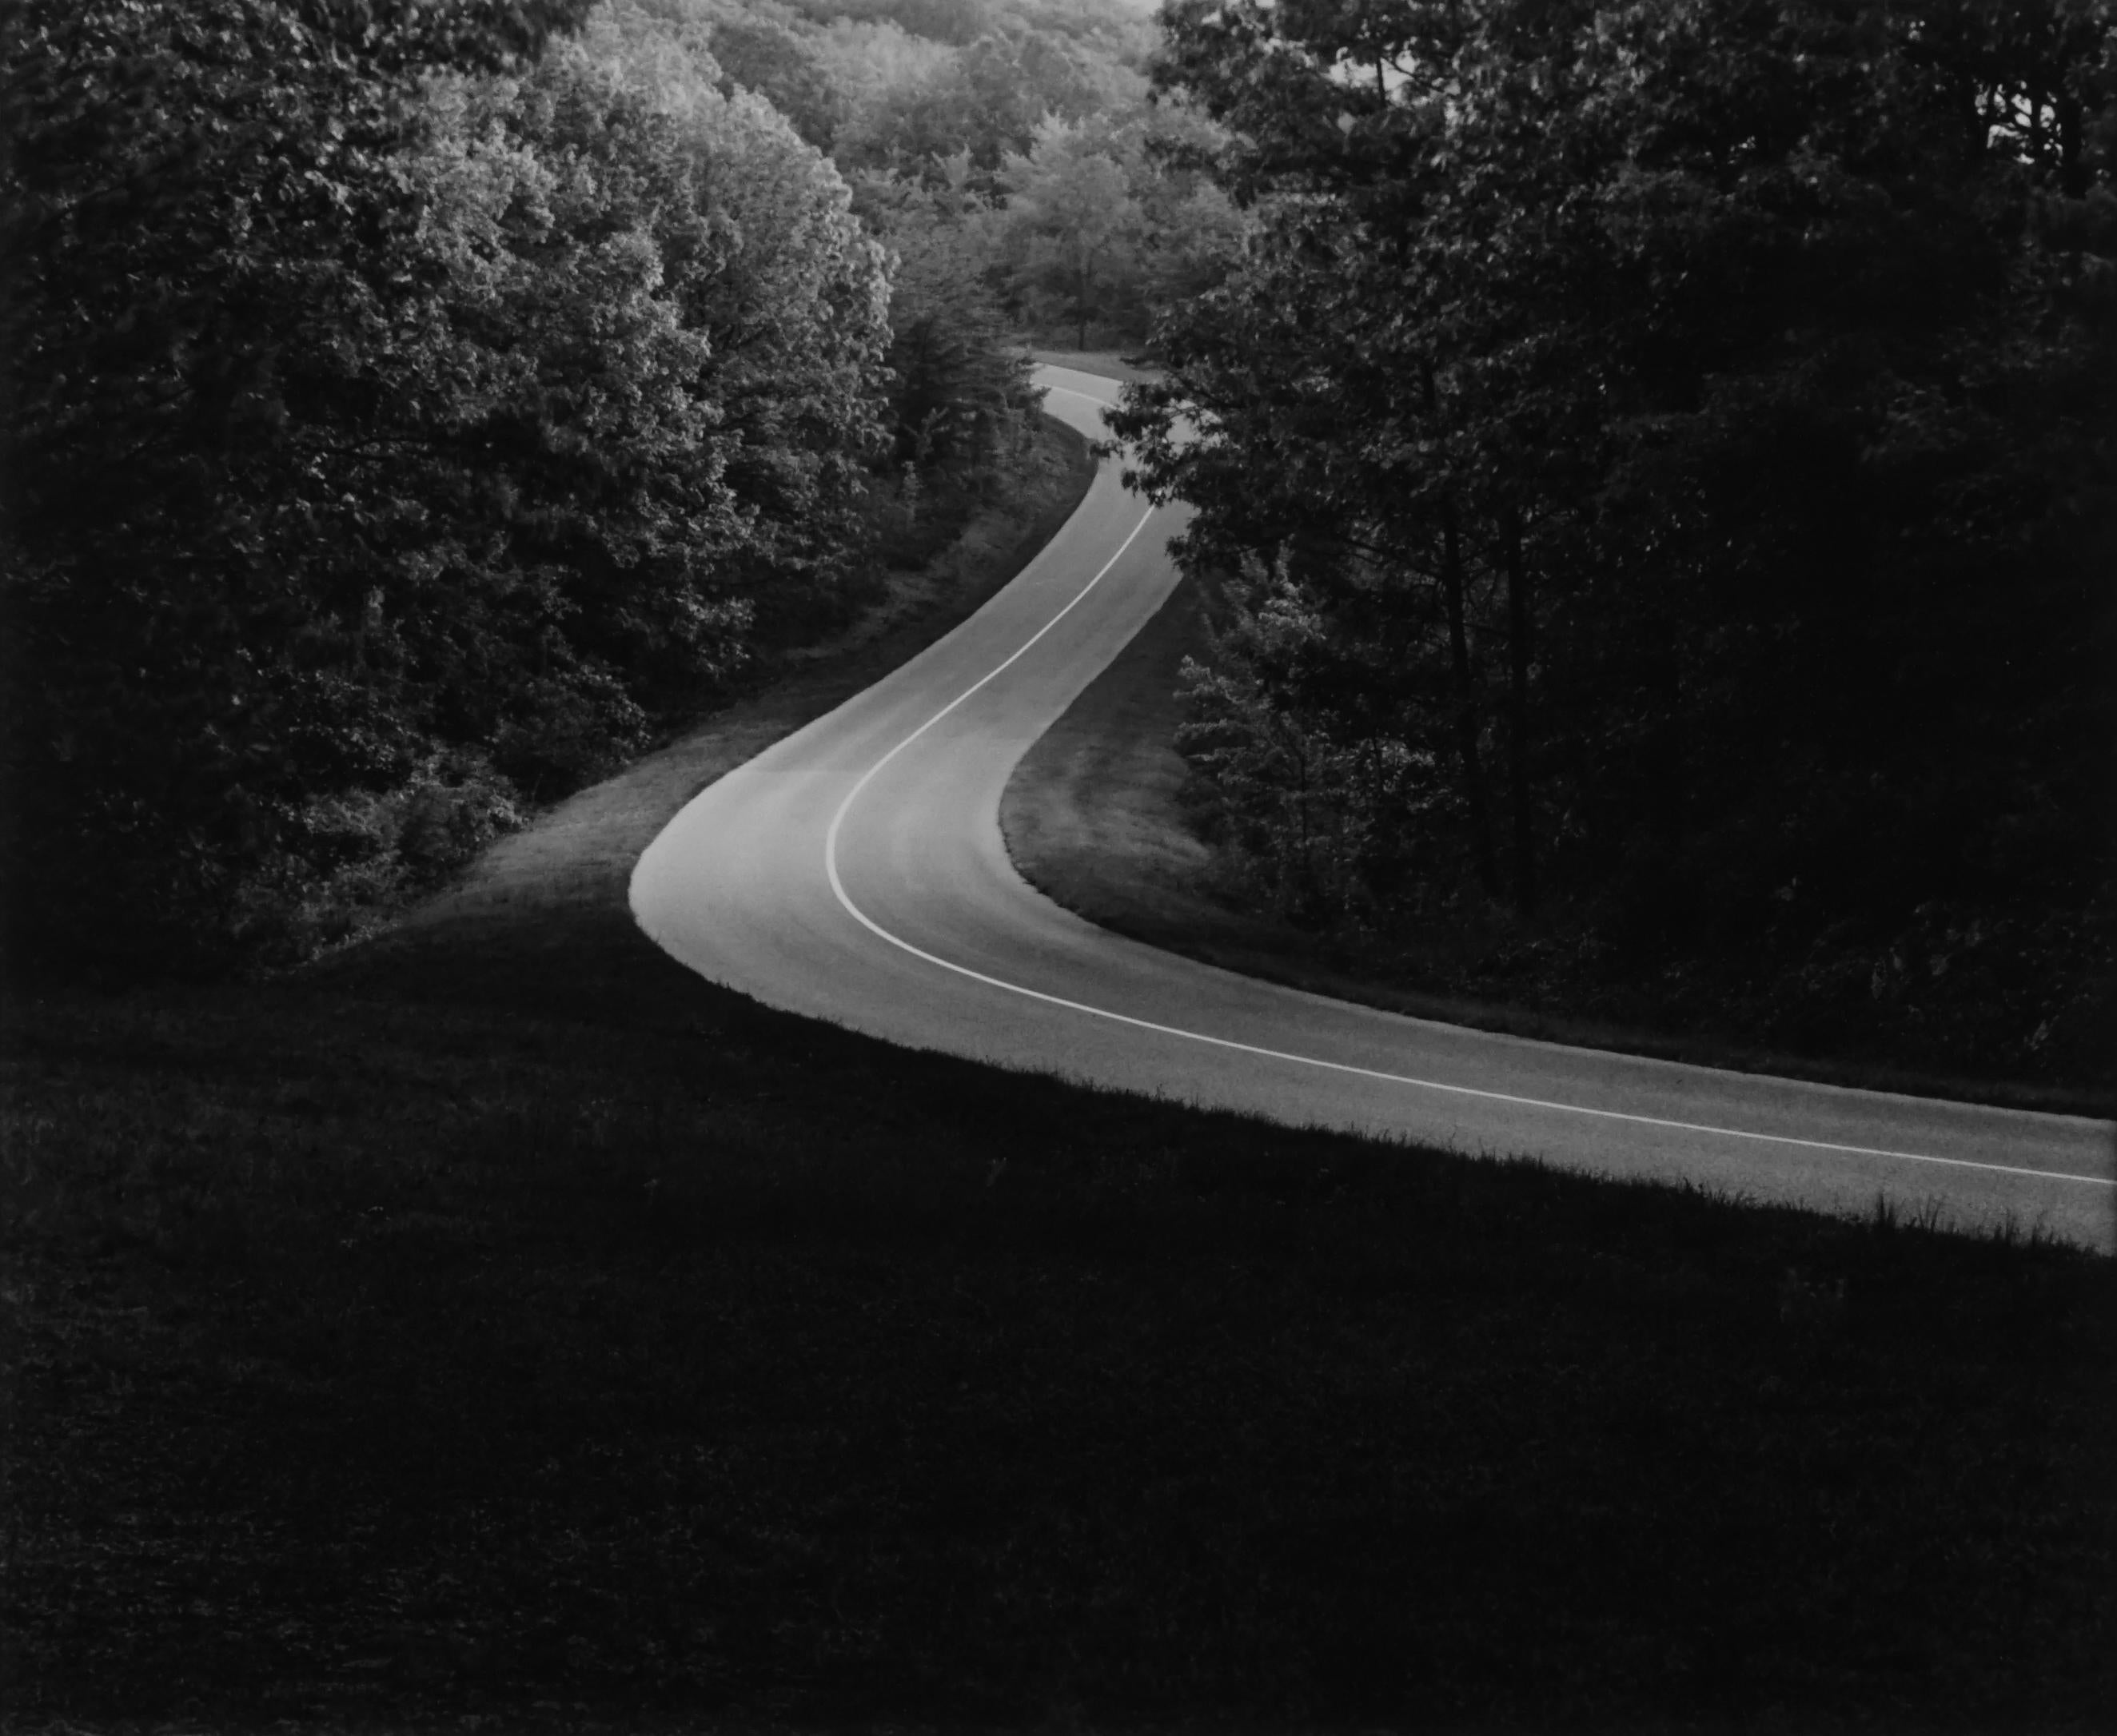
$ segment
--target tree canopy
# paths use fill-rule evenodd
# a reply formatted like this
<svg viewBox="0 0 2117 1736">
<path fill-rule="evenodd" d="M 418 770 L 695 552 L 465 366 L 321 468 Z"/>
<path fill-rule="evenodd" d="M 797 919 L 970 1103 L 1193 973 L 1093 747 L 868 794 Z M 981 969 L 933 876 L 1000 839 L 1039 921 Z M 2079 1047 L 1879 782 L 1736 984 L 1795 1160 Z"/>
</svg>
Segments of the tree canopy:
<svg viewBox="0 0 2117 1736">
<path fill-rule="evenodd" d="M 434 53 L 435 16 L 219 0 L 206 5 L 34 7 L 7 48 L 20 121 L 8 168 L 7 510 L 11 893 L 20 942 L 207 951 L 302 918 L 302 903 L 333 876 L 413 873 L 406 828 L 478 841 L 518 799 L 565 789 L 638 744 L 657 706 L 740 663 L 755 621 L 841 579 L 860 467 L 878 443 L 888 297 L 880 249 L 860 229 L 836 171 L 763 103 L 720 93 L 711 58 L 630 2 L 603 7 L 583 35 L 529 57 L 516 12 L 469 44 L 460 27 Z"/>
<path fill-rule="evenodd" d="M 1199 688 L 1191 751 L 1230 829 L 1284 902 L 1320 921 L 1404 924 L 1502 900 L 1572 947 L 1613 949 L 1663 993 L 1762 996 L 1779 1030 L 1856 1031 L 1898 1011 L 1981 1043 L 2004 1024 L 2016 1061 L 2089 1036 L 2108 933 L 2109 640 L 2117 274 L 2117 65 L 2105 4 L 1702 0 L 1625 6 L 1366 0 L 1332 7 L 1177 0 L 1156 79 L 1228 129 L 1211 170 L 1257 225 L 1243 268 L 1164 322 L 1171 378 L 1136 394 L 1129 421 L 1150 485 L 1198 505 L 1189 558 L 1242 574 L 1248 609 Z"/>
</svg>

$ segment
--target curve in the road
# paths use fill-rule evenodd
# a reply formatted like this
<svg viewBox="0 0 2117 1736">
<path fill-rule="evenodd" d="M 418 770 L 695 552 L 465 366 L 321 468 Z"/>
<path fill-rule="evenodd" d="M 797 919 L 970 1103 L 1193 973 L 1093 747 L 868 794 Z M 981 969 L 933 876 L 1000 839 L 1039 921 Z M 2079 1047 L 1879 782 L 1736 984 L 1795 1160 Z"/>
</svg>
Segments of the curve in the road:
<svg viewBox="0 0 2117 1736">
<path fill-rule="evenodd" d="M 998 801 L 1016 760 L 1160 606 L 1175 576 L 1165 546 L 1181 512 L 1142 509 L 1106 467 L 1078 512 L 1021 578 L 969 623 L 868 692 L 707 790 L 659 837 L 634 871 L 633 905 L 646 932 L 693 969 L 777 1006 L 831 1018 L 896 1040 L 1272 1116 L 1496 1153 L 1516 1153 L 1619 1175 L 1678 1177 L 1747 1195 L 1847 1210 L 1878 1197 L 1965 1225 L 2009 1219 L 2107 1250 L 2114 1246 L 2112 1132 L 2109 1124 L 1735 1074 L 1477 1033 L 1340 1003 L 1234 976 L 1097 930 L 1044 900 L 1015 873 L 997 833 Z M 1045 369 L 1060 414 L 1093 434 L 1114 390 L 1108 382 Z"/>
</svg>

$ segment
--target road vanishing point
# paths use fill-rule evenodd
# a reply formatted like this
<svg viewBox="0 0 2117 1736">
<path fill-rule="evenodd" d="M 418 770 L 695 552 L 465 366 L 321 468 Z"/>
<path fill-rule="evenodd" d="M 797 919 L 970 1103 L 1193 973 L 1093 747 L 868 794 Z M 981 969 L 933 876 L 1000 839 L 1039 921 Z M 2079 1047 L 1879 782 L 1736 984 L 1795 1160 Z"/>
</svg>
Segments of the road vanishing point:
<svg viewBox="0 0 2117 1736">
<path fill-rule="evenodd" d="M 1130 495 L 1107 461 L 1071 519 L 1014 581 L 971 619 L 880 682 L 710 785 L 679 813 L 639 860 L 630 885 L 631 907 L 646 934 L 690 969 L 763 1002 L 899 1043 L 1178 1101 L 1491 1157 L 1520 1156 L 1605 1176 L 1687 1181 L 1716 1194 L 1841 1213 L 1867 1213 L 1884 1198 L 1903 1213 L 1970 1230 L 2007 1223 L 2117 1253 L 2117 1128 L 2109 1122 L 1745 1074 L 1488 1034 L 1352 1005 L 1244 977 L 1136 942 L 1090 923 L 1040 895 L 1011 864 L 998 823 L 1001 796 L 1021 757 L 1158 610 L 1178 579 L 1166 544 L 1188 514 Z M 1049 410 L 1094 438 L 1119 388 L 1092 375 L 1042 368 Z"/>
</svg>

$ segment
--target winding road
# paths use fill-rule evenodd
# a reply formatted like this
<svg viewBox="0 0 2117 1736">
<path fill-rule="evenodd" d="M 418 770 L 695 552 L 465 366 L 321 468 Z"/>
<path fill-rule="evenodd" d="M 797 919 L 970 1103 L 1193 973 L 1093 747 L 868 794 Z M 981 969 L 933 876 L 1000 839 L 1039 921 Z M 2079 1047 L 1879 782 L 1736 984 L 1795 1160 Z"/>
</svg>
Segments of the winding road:
<svg viewBox="0 0 2117 1736">
<path fill-rule="evenodd" d="M 1154 614 L 1176 581 L 1165 544 L 1185 512 L 1148 508 L 1106 463 L 1074 516 L 1022 573 L 973 618 L 877 684 L 719 781 L 682 809 L 636 864 L 630 901 L 643 931 L 687 967 L 763 1002 L 899 1043 L 1189 1102 L 1491 1155 L 1525 1155 L 1605 1175 L 1686 1179 L 1711 1190 L 1835 1211 L 1870 1210 L 1878 1196 L 1963 1227 L 2013 1220 L 2110 1253 L 2117 1249 L 2117 1130 L 2108 1122 L 1857 1090 L 1577 1049 L 1406 1018 L 1247 979 L 1137 943 L 1090 924 L 1042 897 L 1011 866 L 999 828 L 999 800 L 1017 761 Z M 1118 388 L 1097 377 L 1045 367 L 1049 410 L 1095 436 Z"/>
</svg>

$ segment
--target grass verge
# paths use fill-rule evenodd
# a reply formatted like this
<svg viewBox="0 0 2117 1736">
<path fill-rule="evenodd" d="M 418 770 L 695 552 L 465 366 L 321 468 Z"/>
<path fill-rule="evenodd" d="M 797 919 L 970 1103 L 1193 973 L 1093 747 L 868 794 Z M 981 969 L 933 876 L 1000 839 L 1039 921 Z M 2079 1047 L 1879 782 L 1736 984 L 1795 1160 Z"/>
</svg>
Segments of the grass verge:
<svg viewBox="0 0 2117 1736">
<path fill-rule="evenodd" d="M 629 857 L 583 815 L 641 828 L 714 765 L 810 703 L 778 694 L 717 724 L 514 852 L 389 939 L 263 988 L 15 996 L 7 1005 L 7 1697 L 12 1727 L 666 1729 L 882 1725 L 2092 1728 L 2117 1694 L 2109 1442 L 2117 1267 L 2060 1249 L 1962 1240 L 1887 1220 L 1858 1225 L 1268 1127 L 911 1053 L 767 1011 L 689 976 L 638 936 L 622 903 Z"/>
<path fill-rule="evenodd" d="M 1031 347 L 1029 352 L 1034 361 L 1040 364 L 1054 366 L 1121 382 L 1141 382 L 1156 377 L 1153 366 L 1128 359 L 1118 351 Z"/>
<path fill-rule="evenodd" d="M 1414 1016 L 1572 1045 L 1851 1086 L 2100 1117 L 2117 1115 L 2117 1089 L 1930 1072 L 1871 1058 L 1818 1056 L 1748 1042 L 1725 1032 L 1623 1025 L 1575 1014 L 1563 1008 L 1425 989 L 1408 983 L 1401 960 L 1301 928 L 1254 908 L 1213 850 L 1189 827 L 1180 798 L 1188 769 L 1171 744 L 1183 716 L 1178 670 L 1185 656 L 1206 657 L 1209 609 L 1195 580 L 1185 579 L 1151 622 L 1025 757 L 1006 790 L 1000 820 L 1010 853 L 1022 875 L 1049 896 L 1095 922 L 1146 942 L 1241 973 Z"/>
</svg>

